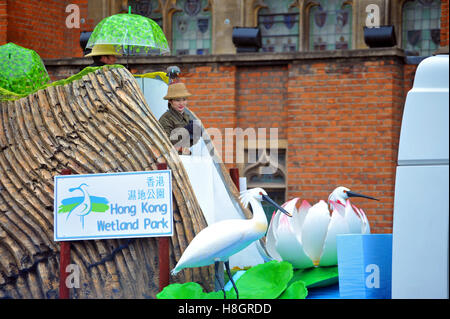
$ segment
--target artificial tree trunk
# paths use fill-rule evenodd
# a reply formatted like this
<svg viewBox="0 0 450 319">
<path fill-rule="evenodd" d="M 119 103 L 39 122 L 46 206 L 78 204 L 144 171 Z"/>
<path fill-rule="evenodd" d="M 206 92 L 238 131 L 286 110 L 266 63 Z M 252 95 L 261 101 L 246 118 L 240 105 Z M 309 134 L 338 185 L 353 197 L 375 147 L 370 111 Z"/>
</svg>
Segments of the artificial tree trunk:
<svg viewBox="0 0 450 319">
<path fill-rule="evenodd" d="M 0 102 L 0 298 L 57 298 L 59 282 L 59 243 L 53 240 L 54 175 L 60 175 L 63 169 L 71 169 L 74 174 L 82 174 L 157 170 L 157 163 L 166 163 L 173 176 L 172 185 L 174 201 L 174 233 L 170 241 L 170 267 L 174 266 L 189 243 L 198 232 L 206 226 L 206 222 L 178 155 L 156 119 L 151 112 L 139 87 L 131 74 L 124 68 L 101 68 L 63 85 L 50 86 L 21 99 Z M 137 238 L 131 239 L 72 241 L 71 260 L 80 268 L 80 288 L 72 289 L 71 298 L 154 298 L 158 291 L 158 247 L 156 238 Z M 170 279 L 171 283 L 193 281 L 200 282 L 209 292 L 213 287 L 213 267 L 202 267 L 184 270 Z"/>
</svg>

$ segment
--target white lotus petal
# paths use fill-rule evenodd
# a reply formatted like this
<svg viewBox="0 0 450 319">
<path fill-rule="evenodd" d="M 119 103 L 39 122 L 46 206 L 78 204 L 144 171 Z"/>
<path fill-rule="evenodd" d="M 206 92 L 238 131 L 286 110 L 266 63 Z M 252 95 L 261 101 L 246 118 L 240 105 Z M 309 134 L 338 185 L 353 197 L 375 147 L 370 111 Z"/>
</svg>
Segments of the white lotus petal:
<svg viewBox="0 0 450 319">
<path fill-rule="evenodd" d="M 275 259 L 267 252 L 266 246 L 264 241 L 263 241 L 261 237 L 259 240 L 255 241 L 255 243 L 256 247 L 264 262 L 267 262 Z M 276 260 L 280 261 L 282 260 L 278 259 Z"/>
<path fill-rule="evenodd" d="M 279 212 L 274 214 L 269 225 L 266 235 L 266 242 L 265 244 L 266 250 L 270 257 L 277 260 L 281 261 L 282 259 L 280 255 L 278 253 L 276 249 L 275 245 L 277 238 L 276 229 L 277 231 L 280 215 L 283 214 Z"/>
<path fill-rule="evenodd" d="M 343 217 L 345 217 L 345 205 L 338 202 L 330 201 L 330 206 L 331 206 L 334 208 L 331 210 L 336 211 Z"/>
<path fill-rule="evenodd" d="M 290 200 L 282 205 L 283 208 L 294 216 L 295 215 L 297 214 L 298 216 L 298 212 L 296 206 L 296 205 L 299 199 L 300 198 L 294 198 Z M 277 211 L 277 213 L 281 214 L 281 212 Z M 293 218 L 292 216 L 291 220 Z"/>
<path fill-rule="evenodd" d="M 348 233 L 348 226 L 343 216 L 335 209 L 332 214 L 323 248 L 322 254 L 319 265 L 322 266 L 328 266 L 337 265 L 337 251 L 336 236 L 339 234 L 344 234 Z"/>
<path fill-rule="evenodd" d="M 294 268 L 300 268 L 300 269 L 312 267 L 313 263 L 309 257 L 305 254 L 303 247 L 299 241 L 298 241 L 290 223 L 290 218 L 283 214 L 280 218 L 279 226 L 277 230 L 278 235 L 277 240 L 275 246 L 277 251 L 284 261 L 288 261 L 292 264 Z"/>
<path fill-rule="evenodd" d="M 282 216 L 288 217 L 282 213 L 278 209 L 273 215 L 267 231 L 266 238 L 266 250 L 270 257 L 277 260 L 281 261 L 282 259 L 277 250 L 275 245 L 278 239 L 278 235 L 279 221 Z M 295 205 L 298 199 L 299 198 L 295 198 L 281 205 L 284 208 L 290 213 L 293 214 L 295 209 Z"/>
<path fill-rule="evenodd" d="M 362 208 L 359 208 L 354 205 L 353 204 L 353 208 L 360 213 L 359 214 L 359 215 L 362 221 L 362 229 L 361 233 L 364 234 L 370 234 L 370 225 L 366 215 Z"/>
<path fill-rule="evenodd" d="M 300 209 L 295 209 L 295 211 L 291 220 L 290 219 L 291 226 L 292 224 L 293 229 L 297 236 L 300 236 L 303 226 L 304 221 L 311 206 L 306 200 L 303 200 L 299 208 Z M 301 237 L 297 239 L 301 242 Z M 298 202 L 297 200 L 296 203 Z"/>
<path fill-rule="evenodd" d="M 319 264 L 320 257 L 322 253 L 323 246 L 326 236 L 328 230 L 328 226 L 330 222 L 330 214 L 328 210 L 327 204 L 322 200 L 320 202 L 312 206 L 309 210 L 307 215 L 304 220 L 302 232 L 301 237 L 303 246 L 306 253 L 312 260 L 315 266 Z"/>
<path fill-rule="evenodd" d="M 349 233 L 356 233 L 360 234 L 362 229 L 362 222 L 357 213 L 353 210 L 350 200 L 347 200 L 345 208 L 345 217 L 344 217 L 348 225 L 349 229 Z"/>
</svg>

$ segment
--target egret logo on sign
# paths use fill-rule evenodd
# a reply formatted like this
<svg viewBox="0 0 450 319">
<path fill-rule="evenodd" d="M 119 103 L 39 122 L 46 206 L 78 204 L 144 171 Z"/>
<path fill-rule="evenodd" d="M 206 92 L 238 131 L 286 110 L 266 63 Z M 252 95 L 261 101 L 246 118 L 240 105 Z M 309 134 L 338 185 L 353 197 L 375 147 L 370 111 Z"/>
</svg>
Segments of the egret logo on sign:
<svg viewBox="0 0 450 319">
<path fill-rule="evenodd" d="M 82 196 L 71 197 L 62 200 L 61 204 L 58 209 L 58 214 L 63 213 L 67 213 L 66 220 L 70 218 L 75 218 L 77 215 L 80 219 L 81 227 L 84 228 L 84 218 L 92 212 L 103 213 L 109 209 L 109 203 L 107 199 L 103 197 L 91 196 L 88 191 L 88 185 L 82 182 L 78 187 L 70 188 L 68 192 L 81 192 Z"/>
</svg>

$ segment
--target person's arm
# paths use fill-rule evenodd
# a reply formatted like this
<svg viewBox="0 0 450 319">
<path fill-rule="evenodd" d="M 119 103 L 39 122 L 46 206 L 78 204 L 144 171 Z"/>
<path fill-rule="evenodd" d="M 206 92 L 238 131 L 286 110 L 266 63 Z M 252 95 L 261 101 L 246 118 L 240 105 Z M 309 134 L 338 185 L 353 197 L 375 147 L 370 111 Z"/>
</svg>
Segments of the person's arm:
<svg viewBox="0 0 450 319">
<path fill-rule="evenodd" d="M 182 137 L 180 135 L 177 140 L 174 140 L 170 139 L 170 136 L 172 132 L 176 127 L 175 123 L 171 120 L 167 118 L 163 117 L 161 117 L 159 121 L 164 131 L 174 147 L 180 140 L 181 142 Z M 182 153 L 186 153 L 184 152 L 182 147 L 178 147 L 177 149 L 176 147 L 177 152 Z"/>
<path fill-rule="evenodd" d="M 164 117 L 161 117 L 159 121 L 161 125 L 162 126 L 164 131 L 169 138 L 170 140 L 170 135 L 172 131 L 175 127 L 174 123 L 170 120 Z"/>
</svg>

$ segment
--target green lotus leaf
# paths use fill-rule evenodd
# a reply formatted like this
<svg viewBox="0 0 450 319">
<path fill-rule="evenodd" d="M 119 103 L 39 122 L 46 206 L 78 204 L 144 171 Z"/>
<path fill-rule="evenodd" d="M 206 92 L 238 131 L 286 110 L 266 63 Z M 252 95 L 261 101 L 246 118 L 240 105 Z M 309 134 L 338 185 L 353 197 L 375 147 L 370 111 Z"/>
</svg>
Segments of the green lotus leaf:
<svg viewBox="0 0 450 319">
<path fill-rule="evenodd" d="M 299 280 L 290 284 L 288 288 L 284 291 L 278 299 L 305 299 L 308 294 L 308 291 L 304 282 L 300 280 Z"/>
<path fill-rule="evenodd" d="M 240 299 L 274 299 L 280 296 L 286 288 L 293 275 L 292 265 L 287 262 L 270 261 L 266 263 L 255 266 L 246 271 L 236 282 Z M 203 291 L 202 287 L 196 283 L 189 282 L 184 284 L 172 284 L 164 288 L 157 296 L 158 299 L 223 299 L 223 292 L 221 291 L 207 293 Z M 285 296 L 287 298 L 299 298 L 303 296 L 304 292 L 300 284 L 296 283 Z M 236 294 L 234 289 L 225 292 L 227 299 L 236 299 Z"/>
<path fill-rule="evenodd" d="M 203 289 L 198 283 L 192 282 L 186 282 L 188 283 L 181 284 L 177 283 L 166 286 L 163 290 L 156 295 L 157 299 L 204 299 L 206 294 Z"/>
<path fill-rule="evenodd" d="M 300 280 L 304 282 L 307 288 L 319 287 L 323 287 L 335 284 L 338 282 L 338 266 L 332 266 L 330 267 L 316 267 L 299 270 L 294 271 L 293 277 L 290 283 Z"/>
<path fill-rule="evenodd" d="M 286 288 L 288 283 L 293 275 L 293 270 L 292 265 L 288 262 L 279 262 L 274 260 L 266 263 L 260 264 L 247 270 L 237 281 L 236 283 L 239 293 L 239 298 L 244 299 L 273 299 L 278 297 Z M 230 292 L 230 298 L 236 298 L 236 294 L 233 288 Z"/>
</svg>

